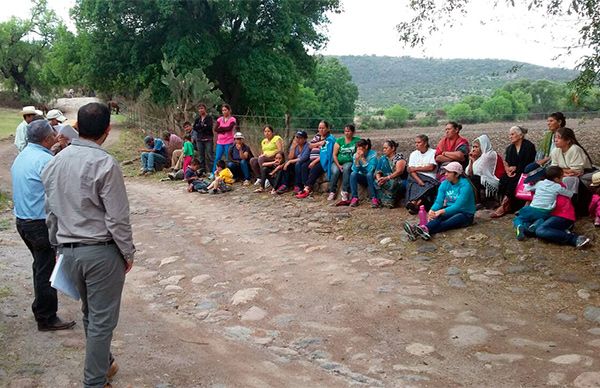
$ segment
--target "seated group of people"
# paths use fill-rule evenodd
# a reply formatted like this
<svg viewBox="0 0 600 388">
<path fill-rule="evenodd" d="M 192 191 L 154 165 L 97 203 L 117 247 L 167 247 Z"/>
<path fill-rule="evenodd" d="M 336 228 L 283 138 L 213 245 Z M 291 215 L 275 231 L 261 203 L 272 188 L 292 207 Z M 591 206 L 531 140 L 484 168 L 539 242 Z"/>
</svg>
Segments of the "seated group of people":
<svg viewBox="0 0 600 388">
<path fill-rule="evenodd" d="M 398 143 L 390 139 L 383 141 L 380 157 L 369 140 L 356 137 L 354 124 L 345 125 L 343 137 L 334 138 L 328 121 L 320 121 L 316 135 L 309 140 L 306 131 L 297 131 L 286 153 L 284 141 L 269 125 L 265 126 L 259 155 L 255 157 L 241 132 L 232 133 L 233 143 L 225 145 L 214 161 L 214 168 L 204 181 L 195 171 L 204 169 L 201 160 L 193 160 L 194 152 L 191 134 L 186 135 L 181 154 L 174 154 L 173 161 L 183 158 L 183 169 L 190 191 L 215 192 L 229 191 L 234 180 L 240 180 L 247 186 L 253 174 L 257 193 L 269 189 L 274 195 L 292 191 L 299 200 L 310 196 L 322 176 L 328 181 L 328 201 L 334 201 L 338 195 L 338 187 L 341 179 L 338 206 L 359 206 L 359 185 L 367 188 L 371 206 L 393 208 L 402 200 L 410 214 L 425 213 L 426 222 L 404 226 L 411 240 L 419 236 L 427 240 L 435 233 L 472 224 L 477 207 L 496 202 L 499 206 L 491 215 L 495 218 L 520 210 L 529 200 L 531 207 L 544 210 L 535 213 L 539 218 L 516 217 L 515 228 L 518 239 L 533 235 L 560 243 L 583 247 L 590 240 L 571 232 L 576 213 L 594 212 L 596 225 L 600 226 L 599 196 L 593 195 L 599 185 L 600 175 L 592 177 L 593 163 L 585 149 L 577 142 L 573 130 L 566 128 L 566 119 L 562 113 L 556 112 L 547 117 L 548 129 L 538 148 L 525 137 L 527 129 L 516 125 L 509 129 L 510 144 L 503 157 L 494 150 L 488 135 L 481 135 L 470 144 L 460 133 L 462 126 L 454 121 L 445 125 L 445 135 L 433 149 L 426 134 L 415 136 L 415 149 L 407 159 L 398 150 Z M 536 182 L 554 182 L 549 198 Z M 163 136 L 167 143 L 173 143 L 173 133 Z M 585 204 L 585 211 L 574 208 L 574 204 Z M 230 114 L 230 107 L 224 107 L 224 114 Z M 157 149 L 155 140 L 147 146 Z M 560 179 L 555 176 L 558 167 Z M 192 124 L 186 123 L 189 132 Z M 557 185 L 566 189 L 557 190 Z"/>
</svg>

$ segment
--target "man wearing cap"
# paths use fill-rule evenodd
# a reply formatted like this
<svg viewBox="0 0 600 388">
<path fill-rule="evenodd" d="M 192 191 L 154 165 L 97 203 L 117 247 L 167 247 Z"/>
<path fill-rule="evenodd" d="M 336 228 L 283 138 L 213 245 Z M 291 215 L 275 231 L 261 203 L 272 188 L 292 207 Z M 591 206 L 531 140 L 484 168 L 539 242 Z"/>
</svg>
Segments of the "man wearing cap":
<svg viewBox="0 0 600 388">
<path fill-rule="evenodd" d="M 154 173 L 156 170 L 160 170 L 167 163 L 166 154 L 166 148 L 163 141 L 159 138 L 155 138 L 151 136 L 145 136 L 144 141 L 146 148 L 144 149 L 140 149 L 141 155 L 141 163 L 142 175 Z"/>
<path fill-rule="evenodd" d="M 58 246 L 63 257 L 63 269 L 70 277 L 81 296 L 84 328 L 86 336 L 86 351 L 83 382 L 85 387 L 110 387 L 108 381 L 116 372 L 118 368 L 110 352 L 112 336 L 118 321 L 122 291 L 126 274 L 132 267 L 135 250 L 129 218 L 129 205 L 122 172 L 117 161 L 101 147 L 110 132 L 110 110 L 105 104 L 90 103 L 81 107 L 78 112 L 79 138 L 73 140 L 72 144 L 49 162 L 41 177 L 47 194 L 48 224 L 50 240 Z M 67 181 L 79 182 L 75 185 L 64 185 Z"/>
<path fill-rule="evenodd" d="M 32 306 L 33 313 L 40 331 L 50 331 L 68 329 L 75 325 L 74 321 L 64 322 L 57 315 L 58 303 L 56 290 L 50 286 L 50 276 L 54 268 L 56 256 L 55 250 L 50 242 L 46 221 L 46 213 L 44 205 L 45 193 L 41 175 L 47 164 L 53 158 L 50 148 L 56 141 L 56 133 L 46 120 L 37 120 L 27 126 L 27 136 L 29 143 L 15 159 L 11 168 L 14 209 L 17 230 L 33 256 L 33 270 L 34 300 Z"/>
<path fill-rule="evenodd" d="M 234 145 L 228 149 L 228 159 L 227 166 L 236 179 L 243 179 L 243 185 L 247 187 L 250 183 L 250 167 L 249 162 L 253 155 L 249 146 L 245 144 L 244 139 L 245 141 L 244 135 L 240 132 L 236 132 L 234 135 Z"/>
<path fill-rule="evenodd" d="M 46 118 L 50 123 L 53 127 L 54 127 L 66 121 L 67 119 L 60 110 L 56 109 L 53 109 L 47 112 Z"/>
<path fill-rule="evenodd" d="M 24 120 L 17 126 L 15 135 L 15 139 L 14 143 L 19 152 L 23 151 L 27 144 L 27 126 L 32 120 L 35 115 L 42 115 L 41 111 L 36 110 L 34 106 L 25 106 L 22 110 L 21 114 L 22 114 Z"/>
</svg>

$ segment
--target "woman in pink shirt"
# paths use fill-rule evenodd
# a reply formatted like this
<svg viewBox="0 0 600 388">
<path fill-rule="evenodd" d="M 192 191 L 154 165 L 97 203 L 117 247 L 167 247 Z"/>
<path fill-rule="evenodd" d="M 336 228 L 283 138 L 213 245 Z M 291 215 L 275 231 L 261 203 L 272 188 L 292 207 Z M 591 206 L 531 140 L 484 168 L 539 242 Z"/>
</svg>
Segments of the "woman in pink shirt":
<svg viewBox="0 0 600 388">
<path fill-rule="evenodd" d="M 222 116 L 217 119 L 214 126 L 214 130 L 217 134 L 216 154 L 212 170 L 214 175 L 216 168 L 217 161 L 221 160 L 224 156 L 227 158 L 229 147 L 233 145 L 234 141 L 234 133 L 237 126 L 237 121 L 231 114 L 231 107 L 227 104 L 222 104 Z"/>
</svg>

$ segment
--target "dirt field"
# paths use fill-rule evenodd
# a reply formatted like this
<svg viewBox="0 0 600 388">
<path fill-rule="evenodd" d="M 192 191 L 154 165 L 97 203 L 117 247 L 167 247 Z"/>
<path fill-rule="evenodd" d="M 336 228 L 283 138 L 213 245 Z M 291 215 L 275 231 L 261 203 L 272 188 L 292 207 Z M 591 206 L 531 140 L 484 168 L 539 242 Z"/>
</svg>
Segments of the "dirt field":
<svg viewBox="0 0 600 388">
<path fill-rule="evenodd" d="M 255 194 L 240 186 L 225 195 L 188 194 L 180 182 L 159 182 L 157 177 L 127 179 L 138 256 L 135 266 L 127 277 L 120 322 L 114 336 L 114 352 L 121 368 L 113 383 L 115 387 L 329 387 L 345 386 L 428 387 L 467 386 L 514 387 L 561 386 L 600 387 L 600 264 L 598 244 L 582 251 L 547 244 L 537 240 L 515 241 L 510 225 L 511 217 L 492 221 L 486 211 L 479 212 L 473 227 L 436 236 L 432 242 L 408 242 L 401 232 L 401 223 L 410 217 L 403 209 L 374 210 L 365 205 L 355 209 L 330 207 L 321 196 L 300 201 L 287 194 L 275 200 L 268 194 Z M 38 333 L 31 312 L 31 257 L 15 231 L 13 222 L 0 236 L 0 382 L 9 387 L 80 386 L 84 341 L 78 303 L 60 295 L 60 316 L 79 320 L 73 332 Z M 406 151 L 417 130 L 375 132 L 380 140 L 388 136 L 405 139 Z M 598 233 L 589 220 L 580 220 L 575 229 L 597 239 Z M 11 156 L 11 142 L 1 141 L 0 153 Z M 5 177 L 11 160 L 2 159 L 0 174 Z M 580 129 L 597 144 L 598 131 Z M 498 141 L 504 129 L 493 136 Z"/>
</svg>

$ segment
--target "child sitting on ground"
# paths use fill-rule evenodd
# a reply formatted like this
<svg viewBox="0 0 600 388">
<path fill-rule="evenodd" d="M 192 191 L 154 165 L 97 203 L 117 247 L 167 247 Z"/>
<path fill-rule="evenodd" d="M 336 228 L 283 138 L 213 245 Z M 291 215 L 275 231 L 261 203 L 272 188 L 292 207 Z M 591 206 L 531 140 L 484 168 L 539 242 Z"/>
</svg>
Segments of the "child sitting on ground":
<svg viewBox="0 0 600 388">
<path fill-rule="evenodd" d="M 275 154 L 273 161 L 269 162 L 264 162 L 261 167 L 261 187 L 255 190 L 254 193 L 259 193 L 264 191 L 267 180 L 272 187 L 271 194 L 276 194 L 277 192 L 275 188 L 280 187 L 285 181 L 285 172 L 283 169 L 285 162 L 285 155 L 281 150 Z"/>
<path fill-rule="evenodd" d="M 209 183 L 199 177 L 198 170 L 201 168 L 199 159 L 194 158 L 190 163 L 190 165 L 186 168 L 183 179 L 187 182 L 188 186 L 187 191 L 190 192 L 199 192 L 202 190 L 206 191 L 206 189 Z"/>
<path fill-rule="evenodd" d="M 549 166 L 545 172 L 545 179 L 539 181 L 533 185 L 525 184 L 525 190 L 534 191 L 533 199 L 529 205 L 523 207 L 513 221 L 516 233 L 517 240 L 524 240 L 527 234 L 535 234 L 535 229 L 549 217 L 556 204 L 558 194 L 571 198 L 573 196 L 573 192 L 565 188 L 562 183 L 563 171 L 559 166 Z"/>
<path fill-rule="evenodd" d="M 213 181 L 207 188 L 208 191 L 214 194 L 226 192 L 231 190 L 231 186 L 234 182 L 233 174 L 230 169 L 226 167 L 226 162 L 223 160 L 219 160 L 217 163 L 217 168 L 215 172 L 215 176 Z"/>
<path fill-rule="evenodd" d="M 594 223 L 595 227 L 600 227 L 600 172 L 597 172 L 592 175 L 592 181 L 590 185 L 590 189 L 594 192 L 589 206 L 589 210 L 590 216 L 594 218 Z"/>
</svg>

